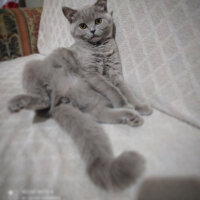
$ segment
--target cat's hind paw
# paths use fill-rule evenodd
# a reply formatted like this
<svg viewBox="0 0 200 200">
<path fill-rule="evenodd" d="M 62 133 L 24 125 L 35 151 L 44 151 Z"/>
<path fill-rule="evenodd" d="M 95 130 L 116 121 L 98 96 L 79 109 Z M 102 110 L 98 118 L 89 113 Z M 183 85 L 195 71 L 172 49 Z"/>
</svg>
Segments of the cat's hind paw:
<svg viewBox="0 0 200 200">
<path fill-rule="evenodd" d="M 137 111 L 142 115 L 146 115 L 147 116 L 152 114 L 153 112 L 153 110 L 149 105 L 143 104 L 144 105 L 136 106 L 135 109 Z"/>
<path fill-rule="evenodd" d="M 14 97 L 9 101 L 8 105 L 8 109 L 11 113 L 18 112 L 22 109 L 36 110 L 40 110 L 49 108 L 50 106 L 50 99 L 47 97 L 40 98 L 36 96 L 34 96 L 23 94 L 25 95 L 19 95 Z"/>
<path fill-rule="evenodd" d="M 24 96 L 23 95 L 19 95 L 14 97 L 8 102 L 8 110 L 12 113 L 18 112 L 22 109 L 24 108 L 29 104 L 30 100 L 28 98 L 24 98 Z"/>
<path fill-rule="evenodd" d="M 141 126 L 144 122 L 143 118 L 137 114 L 135 114 L 131 112 L 127 112 L 123 118 L 122 119 L 122 123 L 127 124 L 130 126 L 135 127 Z"/>
</svg>

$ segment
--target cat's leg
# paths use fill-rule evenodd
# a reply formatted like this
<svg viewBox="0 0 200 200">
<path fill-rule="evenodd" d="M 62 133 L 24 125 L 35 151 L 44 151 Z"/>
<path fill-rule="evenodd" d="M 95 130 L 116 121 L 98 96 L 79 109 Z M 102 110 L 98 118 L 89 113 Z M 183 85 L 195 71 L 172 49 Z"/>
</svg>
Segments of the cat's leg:
<svg viewBox="0 0 200 200">
<path fill-rule="evenodd" d="M 43 68 L 46 62 L 38 60 L 34 60 L 27 63 L 24 69 L 23 74 L 23 86 L 27 94 L 24 94 L 18 95 L 14 97 L 9 101 L 8 105 L 8 109 L 12 112 L 18 112 L 22 109 L 39 110 L 46 109 L 51 106 L 50 105 L 50 98 L 48 92 L 48 85 L 45 83 L 44 78 L 44 72 Z"/>
<path fill-rule="evenodd" d="M 23 95 L 18 95 L 14 97 L 9 101 L 8 106 L 9 111 L 13 113 L 16 112 L 18 112 L 23 109 L 35 110 L 39 110 L 46 109 L 49 107 L 50 107 L 50 103 L 49 98 L 42 98 L 36 95 L 28 94 L 21 94 Z"/>
<path fill-rule="evenodd" d="M 97 109 L 93 110 L 90 114 L 94 116 L 97 121 L 101 123 L 117 123 L 126 124 L 134 127 L 141 126 L 143 123 L 144 122 L 142 117 L 132 109 L 120 108 L 113 108 L 104 107 Z"/>
<path fill-rule="evenodd" d="M 118 81 L 117 81 L 116 85 L 124 95 L 127 99 L 129 103 L 133 105 L 135 109 L 136 110 L 142 115 L 151 115 L 153 111 L 153 110 L 149 105 L 141 103 L 134 95 L 128 87 L 126 83 L 122 80 Z"/>
<path fill-rule="evenodd" d="M 81 155 L 86 165 L 87 172 L 90 178 L 95 184 L 104 189 L 123 189 L 132 184 L 136 179 L 140 175 L 144 168 L 144 159 L 136 152 L 132 151 L 122 152 L 122 154 L 115 158 L 113 154 L 109 139 L 103 128 L 97 123 L 93 119 L 89 114 L 83 113 L 69 104 L 62 104 L 58 106 L 53 108 L 52 112 L 52 116 L 57 122 L 71 137 L 78 148 Z"/>
<path fill-rule="evenodd" d="M 93 89 L 109 99 L 113 106 L 116 107 L 123 107 L 128 105 L 128 102 L 126 98 L 117 87 L 116 87 L 111 83 L 104 78 L 104 77 L 97 73 L 88 73 L 85 77 L 87 81 Z"/>
</svg>

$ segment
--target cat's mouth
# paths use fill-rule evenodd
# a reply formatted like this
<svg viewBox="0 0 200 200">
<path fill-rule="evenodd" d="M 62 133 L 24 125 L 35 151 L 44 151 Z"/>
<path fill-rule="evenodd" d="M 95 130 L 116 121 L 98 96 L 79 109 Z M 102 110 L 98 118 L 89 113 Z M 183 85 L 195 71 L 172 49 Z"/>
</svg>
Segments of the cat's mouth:
<svg viewBox="0 0 200 200">
<path fill-rule="evenodd" d="M 94 35 L 91 36 L 90 41 L 94 42 L 98 42 L 101 38 L 100 36 L 94 34 Z"/>
</svg>

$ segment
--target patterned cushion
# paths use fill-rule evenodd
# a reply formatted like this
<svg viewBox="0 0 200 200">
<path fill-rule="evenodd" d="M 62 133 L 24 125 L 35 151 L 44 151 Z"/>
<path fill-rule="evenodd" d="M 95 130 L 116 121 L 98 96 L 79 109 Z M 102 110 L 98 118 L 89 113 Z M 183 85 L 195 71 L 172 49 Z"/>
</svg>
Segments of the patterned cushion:
<svg viewBox="0 0 200 200">
<path fill-rule="evenodd" d="M 42 8 L 36 8 L 32 9 L 28 8 L 21 8 L 17 9 L 0 9 L 0 61 L 16 58 L 16 57 L 29 55 L 33 53 L 37 53 L 38 52 L 37 47 L 37 41 L 39 25 Z"/>
<path fill-rule="evenodd" d="M 154 0 L 108 0 L 109 10 L 113 10 L 117 29 L 117 40 L 120 50 L 125 78 L 135 93 L 145 98 L 157 108 L 170 114 L 200 127 L 200 33 L 200 0 L 162 0 L 158 1 Z M 89 3 L 94 3 L 96 0 L 65 0 L 61 1 L 53 0 L 45 0 L 40 27 L 38 48 L 41 53 L 47 54 L 57 47 L 62 46 L 68 46 L 72 44 L 73 40 L 69 32 L 69 25 L 62 13 L 61 8 L 63 5 L 75 8 L 79 8 Z"/>
</svg>

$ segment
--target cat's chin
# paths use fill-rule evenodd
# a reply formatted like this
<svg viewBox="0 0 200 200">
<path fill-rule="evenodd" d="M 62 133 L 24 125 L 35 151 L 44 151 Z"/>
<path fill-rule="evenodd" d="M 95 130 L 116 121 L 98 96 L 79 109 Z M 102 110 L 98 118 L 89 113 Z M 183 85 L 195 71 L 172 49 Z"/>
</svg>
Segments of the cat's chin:
<svg viewBox="0 0 200 200">
<path fill-rule="evenodd" d="M 100 41 L 101 39 L 101 37 L 97 36 L 92 37 L 89 41 L 89 42 L 94 43 L 96 43 Z"/>
</svg>

